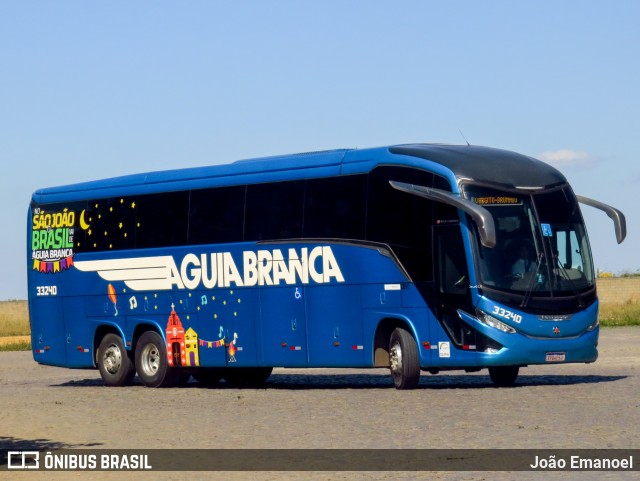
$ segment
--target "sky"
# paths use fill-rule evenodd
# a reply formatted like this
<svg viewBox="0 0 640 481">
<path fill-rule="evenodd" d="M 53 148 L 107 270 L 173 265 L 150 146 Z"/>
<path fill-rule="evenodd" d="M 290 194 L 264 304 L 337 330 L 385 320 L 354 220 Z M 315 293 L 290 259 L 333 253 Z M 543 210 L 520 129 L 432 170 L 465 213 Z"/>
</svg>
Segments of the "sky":
<svg viewBox="0 0 640 481">
<path fill-rule="evenodd" d="M 31 193 L 40 188 L 141 172 L 226 163 L 239 159 L 339 148 L 362 148 L 416 142 L 471 144 L 503 148 L 536 157 L 561 169 L 578 194 L 608 203 L 625 212 L 629 234 L 623 244 L 617 246 L 611 221 L 600 211 L 583 206 L 596 268 L 615 273 L 640 271 L 638 242 L 640 174 L 640 4 L 635 0 L 609 2 L 576 0 L 470 1 L 291 0 L 251 1 L 112 1 L 108 2 L 7 0 L 0 3 L 0 123 L 1 213 L 6 229 L 0 240 L 1 261 L 0 300 L 27 298 L 26 224 Z"/>
</svg>

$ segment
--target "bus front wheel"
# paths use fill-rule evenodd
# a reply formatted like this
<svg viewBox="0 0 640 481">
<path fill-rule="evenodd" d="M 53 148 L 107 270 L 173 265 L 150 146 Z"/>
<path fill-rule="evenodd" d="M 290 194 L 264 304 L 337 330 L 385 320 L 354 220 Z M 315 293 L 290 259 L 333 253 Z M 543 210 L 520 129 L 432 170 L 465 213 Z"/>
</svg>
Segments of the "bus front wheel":
<svg viewBox="0 0 640 481">
<path fill-rule="evenodd" d="M 176 384 L 180 376 L 180 372 L 176 369 L 170 368 L 167 361 L 165 344 L 161 336 L 156 331 L 146 331 L 140 337 L 137 344 L 135 354 L 135 365 L 138 375 L 145 386 L 150 387 L 166 387 Z"/>
<path fill-rule="evenodd" d="M 125 348 L 121 337 L 113 333 L 109 333 L 104 336 L 99 345 L 97 358 L 99 371 L 102 378 L 106 385 L 111 386 L 122 386 L 129 385 L 135 375 L 135 369 L 134 364 Z"/>
<path fill-rule="evenodd" d="M 413 389 L 418 385 L 420 376 L 420 369 L 417 345 L 411 334 L 406 330 L 402 328 L 397 328 L 391 333 L 389 348 L 390 366 L 390 370 L 394 385 L 398 389 Z"/>
<path fill-rule="evenodd" d="M 495 367 L 489 367 L 489 371 L 490 377 L 493 383 L 497 386 L 505 387 L 506 386 L 512 386 L 515 382 L 518 376 L 519 372 L 519 366 L 497 366 Z"/>
</svg>

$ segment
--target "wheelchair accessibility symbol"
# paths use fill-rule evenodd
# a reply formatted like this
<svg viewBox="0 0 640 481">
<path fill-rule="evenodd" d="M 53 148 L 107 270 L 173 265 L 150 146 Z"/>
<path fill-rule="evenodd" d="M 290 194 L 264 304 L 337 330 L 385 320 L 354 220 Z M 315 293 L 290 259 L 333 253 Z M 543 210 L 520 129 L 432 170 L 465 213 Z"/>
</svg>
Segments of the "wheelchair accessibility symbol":
<svg viewBox="0 0 640 481">
<path fill-rule="evenodd" d="M 299 289 L 300 288 L 295 288 L 295 292 L 294 295 L 295 299 L 300 299 L 302 298 L 302 294 Z"/>
</svg>

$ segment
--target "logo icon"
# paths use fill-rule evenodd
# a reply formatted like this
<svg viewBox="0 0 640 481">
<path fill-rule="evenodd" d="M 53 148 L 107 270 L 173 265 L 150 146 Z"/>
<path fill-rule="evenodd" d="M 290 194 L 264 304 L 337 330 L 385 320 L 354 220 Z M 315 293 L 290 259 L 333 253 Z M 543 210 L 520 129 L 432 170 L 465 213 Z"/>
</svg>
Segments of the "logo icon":
<svg viewBox="0 0 640 481">
<path fill-rule="evenodd" d="M 560 330 L 558 326 L 554 326 L 552 331 L 554 335 L 558 335 L 560 334 Z"/>
<path fill-rule="evenodd" d="M 36 470 L 39 469 L 39 452 L 35 451 L 8 451 L 7 456 L 7 468 L 19 470 L 32 469 Z"/>
</svg>

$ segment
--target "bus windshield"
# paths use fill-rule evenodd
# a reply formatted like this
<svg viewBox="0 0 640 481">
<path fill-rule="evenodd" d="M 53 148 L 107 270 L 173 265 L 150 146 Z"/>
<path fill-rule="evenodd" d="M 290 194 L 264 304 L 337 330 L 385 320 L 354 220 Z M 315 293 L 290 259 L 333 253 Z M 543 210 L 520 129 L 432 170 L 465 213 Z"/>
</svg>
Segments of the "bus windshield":
<svg viewBox="0 0 640 481">
<path fill-rule="evenodd" d="M 590 249 L 584 225 L 575 196 L 568 186 L 542 192 L 518 192 L 502 191 L 476 186 L 467 186 L 464 193 L 468 199 L 485 208 L 494 216 L 497 241 L 495 248 L 487 248 L 478 243 L 478 276 L 481 284 L 486 287 L 519 295 L 540 297 L 577 296 L 594 287 L 594 275 Z"/>
</svg>

